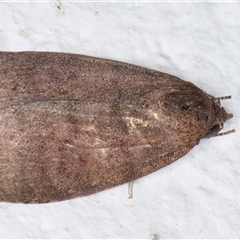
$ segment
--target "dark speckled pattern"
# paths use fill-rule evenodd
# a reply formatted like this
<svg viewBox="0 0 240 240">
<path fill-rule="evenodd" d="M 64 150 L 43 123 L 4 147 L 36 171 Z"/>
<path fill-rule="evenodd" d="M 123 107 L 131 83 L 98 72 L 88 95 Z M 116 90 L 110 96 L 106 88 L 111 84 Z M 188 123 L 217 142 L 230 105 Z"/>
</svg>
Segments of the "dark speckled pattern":
<svg viewBox="0 0 240 240">
<path fill-rule="evenodd" d="M 131 181 L 153 172 L 175 161 L 192 149 L 204 137 L 216 135 L 220 130 L 223 123 L 231 117 L 221 106 L 219 100 L 207 94 L 191 83 L 170 75 L 125 63 L 73 54 L 41 52 L 0 52 L 0 201 L 20 203 L 43 203 L 64 200 L 90 194 Z"/>
</svg>

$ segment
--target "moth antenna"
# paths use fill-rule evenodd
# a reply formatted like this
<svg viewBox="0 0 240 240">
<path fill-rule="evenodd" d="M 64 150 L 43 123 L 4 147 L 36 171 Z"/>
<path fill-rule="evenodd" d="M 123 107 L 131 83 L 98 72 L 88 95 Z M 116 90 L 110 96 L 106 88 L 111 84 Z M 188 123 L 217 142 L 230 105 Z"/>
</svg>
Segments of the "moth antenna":
<svg viewBox="0 0 240 240">
<path fill-rule="evenodd" d="M 227 96 L 217 97 L 218 100 L 222 100 L 231 99 L 231 95 Z"/>
<path fill-rule="evenodd" d="M 235 129 L 234 129 L 221 133 L 217 133 L 219 134 L 214 135 L 214 137 L 221 136 L 229 134 L 236 132 Z"/>
</svg>

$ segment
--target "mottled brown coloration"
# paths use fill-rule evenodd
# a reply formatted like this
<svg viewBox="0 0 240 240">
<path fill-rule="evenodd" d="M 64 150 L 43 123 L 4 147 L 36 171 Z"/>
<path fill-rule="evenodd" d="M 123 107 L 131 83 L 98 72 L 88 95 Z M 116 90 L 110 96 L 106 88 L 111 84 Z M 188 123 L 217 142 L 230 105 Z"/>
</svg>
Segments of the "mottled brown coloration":
<svg viewBox="0 0 240 240">
<path fill-rule="evenodd" d="M 16 53 L 0 52 L 0 201 L 28 203 L 43 203 L 64 200 L 90 194 L 131 181 L 155 171 L 175 161 L 192 149 L 203 138 L 216 135 L 221 129 L 224 122 L 232 117 L 220 106 L 220 100 L 207 94 L 191 83 L 170 75 L 125 63 L 71 54 L 39 52 L 22 52 Z"/>
</svg>

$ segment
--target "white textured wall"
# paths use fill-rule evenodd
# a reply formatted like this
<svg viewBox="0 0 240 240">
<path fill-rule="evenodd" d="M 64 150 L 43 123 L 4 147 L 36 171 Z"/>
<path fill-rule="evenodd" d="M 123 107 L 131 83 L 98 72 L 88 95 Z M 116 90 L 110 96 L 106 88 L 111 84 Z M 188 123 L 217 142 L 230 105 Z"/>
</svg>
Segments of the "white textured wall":
<svg viewBox="0 0 240 240">
<path fill-rule="evenodd" d="M 204 140 L 182 159 L 167 167 L 134 182 L 134 199 L 128 199 L 127 184 L 93 195 L 60 203 L 37 205 L 24 205 L 0 203 L 0 238 L 155 238 L 240 238 L 240 139 L 239 135 L 240 99 L 240 3 L 234 3 L 69 3 L 65 2 L 25 3 L 4 3 L 0 2 L 0 50 L 7 51 L 39 50 L 69 52 L 120 60 L 173 74 L 192 82 L 214 96 L 232 95 L 232 99 L 221 102 L 227 111 L 234 113 L 234 118 L 225 124 L 225 130 L 235 128 L 237 132 L 226 136 Z"/>
</svg>

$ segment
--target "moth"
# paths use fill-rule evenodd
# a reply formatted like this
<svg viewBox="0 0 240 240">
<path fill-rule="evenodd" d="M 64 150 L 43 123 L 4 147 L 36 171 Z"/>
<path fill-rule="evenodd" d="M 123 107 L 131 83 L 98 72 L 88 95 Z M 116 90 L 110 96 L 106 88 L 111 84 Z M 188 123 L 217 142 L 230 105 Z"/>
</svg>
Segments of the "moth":
<svg viewBox="0 0 240 240">
<path fill-rule="evenodd" d="M 175 76 L 122 62 L 73 54 L 45 52 L 0 52 L 0 201 L 16 203 L 45 203 L 70 199 L 95 193 L 140 178 L 174 162 L 192 149 L 202 139 L 218 135 L 225 122 L 234 116 L 226 112 L 220 103 L 220 98 L 213 97 L 194 85 Z"/>
</svg>

